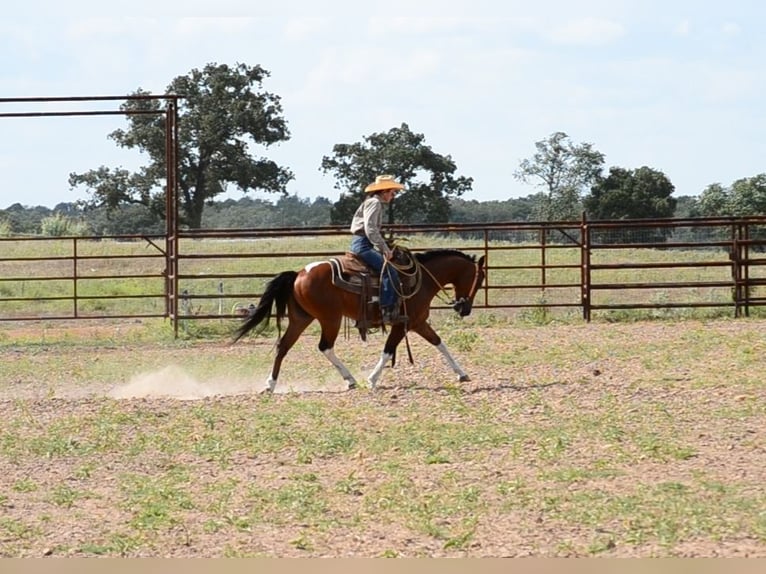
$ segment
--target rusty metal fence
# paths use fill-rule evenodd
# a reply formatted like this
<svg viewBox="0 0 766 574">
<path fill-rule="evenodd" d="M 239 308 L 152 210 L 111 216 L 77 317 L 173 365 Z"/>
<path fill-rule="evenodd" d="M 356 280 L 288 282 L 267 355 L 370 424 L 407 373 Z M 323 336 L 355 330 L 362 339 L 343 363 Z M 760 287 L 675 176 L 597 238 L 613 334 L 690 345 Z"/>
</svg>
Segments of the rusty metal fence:
<svg viewBox="0 0 766 574">
<path fill-rule="evenodd" d="M 169 263 L 175 261 L 178 223 L 178 102 L 183 97 L 176 94 L 136 94 L 124 96 L 91 96 L 0 98 L 3 109 L 22 107 L 14 111 L 0 111 L 0 119 L 21 118 L 120 116 L 151 116 L 160 118 L 165 132 L 164 168 L 165 178 L 165 233 L 158 237 L 131 236 L 109 237 L 0 237 L 0 320 L 19 320 L 109 318 L 174 317 L 173 303 L 177 298 Z M 134 250 L 135 244 L 152 246 L 151 253 Z M 112 105 L 135 101 L 141 104 L 135 107 L 120 106 L 115 110 Z M 43 106 L 35 111 L 28 110 L 30 106 Z M 51 110 L 49 106 L 65 106 Z"/>
<path fill-rule="evenodd" d="M 589 321 L 599 314 L 616 320 L 629 311 L 642 310 L 660 315 L 704 307 L 737 317 L 750 315 L 753 309 L 766 305 L 766 217 L 651 220 L 470 224 L 400 226 L 389 228 L 394 237 L 414 251 L 448 247 L 487 257 L 487 278 L 474 307 L 496 313 L 525 314 L 537 319 L 557 313 Z M 300 268 L 309 263 L 345 252 L 349 238 L 345 227 L 180 231 L 176 235 L 48 238 L 36 237 L 0 237 L 0 321 L 115 319 L 161 317 L 170 320 L 175 328 L 192 320 L 236 318 L 258 300 L 266 282 L 279 271 Z M 442 308 L 438 299 L 434 309 Z"/>
<path fill-rule="evenodd" d="M 170 317 L 169 295 L 170 291 L 167 278 L 167 251 L 164 245 L 165 237 L 115 236 L 111 237 L 0 237 L 0 320 L 8 321 Z"/>
</svg>

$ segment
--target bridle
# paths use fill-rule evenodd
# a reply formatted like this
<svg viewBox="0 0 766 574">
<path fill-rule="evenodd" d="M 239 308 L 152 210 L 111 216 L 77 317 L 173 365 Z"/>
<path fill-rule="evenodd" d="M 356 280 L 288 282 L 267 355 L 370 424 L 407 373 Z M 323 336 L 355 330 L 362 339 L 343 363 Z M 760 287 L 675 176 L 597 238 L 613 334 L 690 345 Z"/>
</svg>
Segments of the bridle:
<svg viewBox="0 0 766 574">
<path fill-rule="evenodd" d="M 470 312 L 473 300 L 478 290 L 478 286 L 480 270 L 480 265 L 478 261 L 474 261 L 475 271 L 471 287 L 469 290 L 468 297 L 462 297 L 451 302 L 452 308 L 462 316 L 468 315 Z"/>
<path fill-rule="evenodd" d="M 478 261 L 473 261 L 475 267 L 473 281 L 467 297 L 463 297 L 446 302 L 446 298 L 441 296 L 442 293 L 448 294 L 443 284 L 436 279 L 432 272 L 406 249 L 409 258 L 409 262 L 414 264 L 411 272 L 409 266 L 405 265 L 400 266 L 392 261 L 386 260 L 384 263 L 381 274 L 386 272 L 386 265 L 390 265 L 396 269 L 400 274 L 404 274 L 410 276 L 416 276 L 415 286 L 409 294 L 397 293 L 402 299 L 406 310 L 406 300 L 412 297 L 419 291 L 422 286 L 422 271 L 425 271 L 438 288 L 436 296 L 449 306 L 462 317 L 468 315 L 471 309 L 471 302 L 475 296 L 478 290 L 478 286 L 480 270 L 480 265 Z M 406 329 L 404 335 L 409 362 L 413 364 L 413 358 L 409 343 L 409 339 Z"/>
<path fill-rule="evenodd" d="M 458 299 L 447 300 L 440 295 L 443 293 L 448 294 L 446 289 L 426 267 L 416 260 L 418 269 L 423 269 L 435 283 L 439 289 L 437 296 L 440 300 L 462 316 L 467 315 L 470 311 L 470 305 L 478 290 L 478 285 L 480 270 L 480 266 L 478 261 L 474 261 L 474 275 L 471 287 L 467 297 L 462 297 Z M 466 305 L 469 305 L 466 311 Z"/>
</svg>

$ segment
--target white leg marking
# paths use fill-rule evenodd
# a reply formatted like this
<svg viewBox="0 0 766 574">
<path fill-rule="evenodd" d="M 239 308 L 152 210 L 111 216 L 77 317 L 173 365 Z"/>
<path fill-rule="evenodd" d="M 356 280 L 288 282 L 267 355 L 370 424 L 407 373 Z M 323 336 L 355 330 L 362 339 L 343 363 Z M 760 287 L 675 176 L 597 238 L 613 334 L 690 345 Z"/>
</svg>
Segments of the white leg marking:
<svg viewBox="0 0 766 574">
<path fill-rule="evenodd" d="M 368 381 L 370 384 L 372 389 L 374 389 L 376 384 L 379 379 L 381 375 L 383 370 L 389 361 L 390 361 L 394 355 L 383 352 L 382 351 L 380 359 L 368 377 Z"/>
<path fill-rule="evenodd" d="M 456 361 L 451 355 L 443 341 L 438 344 L 437 348 L 442 354 L 453 371 L 458 375 L 459 381 L 468 381 L 469 379 L 468 375 L 464 372 Z"/>
<path fill-rule="evenodd" d="M 266 383 L 267 386 L 260 392 L 264 393 L 273 393 L 275 389 L 277 381 L 270 375 L 267 380 Z"/>
<path fill-rule="evenodd" d="M 356 387 L 356 382 L 353 376 L 341 361 L 336 356 L 333 349 L 330 349 L 326 349 L 323 353 L 326 357 L 336 368 L 344 379 L 348 384 L 349 389 Z"/>
</svg>

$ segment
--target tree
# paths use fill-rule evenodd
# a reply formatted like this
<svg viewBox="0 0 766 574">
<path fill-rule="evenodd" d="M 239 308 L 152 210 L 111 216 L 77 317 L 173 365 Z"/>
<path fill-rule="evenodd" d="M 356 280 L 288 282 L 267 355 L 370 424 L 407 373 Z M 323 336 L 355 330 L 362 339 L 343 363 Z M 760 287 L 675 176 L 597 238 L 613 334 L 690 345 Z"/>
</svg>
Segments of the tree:
<svg viewBox="0 0 766 574">
<path fill-rule="evenodd" d="M 25 207 L 19 203 L 15 203 L 7 208 L 3 213 L 3 219 L 13 234 L 36 234 L 40 232 L 41 221 L 53 213 L 49 208 L 43 206 Z"/>
<path fill-rule="evenodd" d="M 128 235 L 141 234 L 160 235 L 164 233 L 164 225 L 146 206 L 137 204 L 121 205 L 111 210 L 101 207 L 85 210 L 83 216 L 93 231 L 98 235 Z"/>
<path fill-rule="evenodd" d="M 728 188 L 719 183 L 710 184 L 700 195 L 697 206 L 699 214 L 706 217 L 743 217 L 766 214 L 766 173 L 762 173 L 755 176 L 736 180 Z M 766 240 L 766 230 L 759 227 L 751 229 L 749 239 L 754 240 Z M 722 229 L 717 233 L 721 239 L 729 237 L 728 231 Z M 753 246 L 757 250 L 763 250 L 763 246 Z"/>
<path fill-rule="evenodd" d="M 675 189 L 673 185 L 664 173 L 645 166 L 634 170 L 629 170 L 619 167 L 612 167 L 607 178 L 598 177 L 591 189 L 590 194 L 585 197 L 583 203 L 589 219 L 635 219 L 668 218 L 673 216 L 676 206 L 676 200 L 671 196 Z M 622 228 L 601 230 L 600 237 L 593 239 L 611 243 L 619 242 L 626 243 L 655 242 L 665 241 L 670 232 L 668 228 L 652 227 L 640 228 L 631 226 Z"/>
<path fill-rule="evenodd" d="M 539 209 L 540 219 L 544 221 L 579 219 L 580 200 L 583 189 L 587 188 L 600 175 L 605 155 L 594 150 L 591 143 L 573 144 L 565 132 L 554 132 L 548 139 L 539 141 L 535 144 L 537 151 L 532 158 L 522 160 L 517 171 L 513 174 L 516 179 L 528 184 L 534 182 L 543 189 L 542 202 Z"/>
<path fill-rule="evenodd" d="M 518 198 L 501 201 L 487 201 L 481 202 L 474 200 L 467 201 L 462 199 L 455 199 L 451 201 L 451 215 L 450 222 L 469 223 L 487 223 L 517 221 L 529 221 L 536 204 L 534 196 L 523 198 Z"/>
<path fill-rule="evenodd" d="M 679 218 L 691 218 L 700 217 L 701 215 L 698 196 L 693 196 L 683 195 L 676 198 L 676 207 L 672 217 Z"/>
<path fill-rule="evenodd" d="M 325 225 L 329 225 L 329 213 L 331 208 L 331 204 L 329 200 L 325 198 L 318 198 L 313 202 L 306 198 L 300 198 L 296 195 L 282 196 L 276 203 L 275 208 L 279 218 L 275 225 L 285 227 L 301 227 Z"/>
<path fill-rule="evenodd" d="M 336 144 L 333 148 L 333 155 L 323 157 L 320 169 L 325 173 L 332 172 L 336 179 L 335 189 L 341 190 L 340 197 L 331 210 L 331 221 L 335 224 L 349 223 L 354 213 L 364 196 L 364 188 L 380 174 L 392 174 L 407 188 L 389 205 L 388 223 L 427 223 L 447 223 L 450 216 L 450 198 L 458 197 L 471 189 L 473 178 L 463 176 L 455 177 L 456 165 L 451 157 L 438 154 L 425 144 L 425 136 L 411 132 L 406 122 L 399 127 L 390 129 L 387 133 L 377 133 L 364 137 L 364 141 L 352 144 Z"/>
<path fill-rule="evenodd" d="M 233 184 L 243 191 L 260 190 L 285 193 L 286 184 L 294 177 L 291 171 L 268 159 L 251 157 L 249 150 L 251 144 L 269 145 L 289 139 L 289 133 L 278 96 L 262 90 L 262 82 L 271 74 L 259 66 L 250 67 L 242 63 L 232 67 L 210 63 L 201 70 L 193 69 L 188 75 L 175 78 L 168 87 L 167 94 L 179 94 L 179 172 L 178 181 L 182 222 L 193 228 L 200 227 L 205 204 L 226 190 L 227 184 Z M 86 185 L 92 197 L 88 206 L 105 206 L 110 210 L 131 203 L 147 206 L 159 219 L 165 216 L 165 191 L 162 185 L 165 178 L 165 117 L 161 114 L 135 114 L 128 116 L 129 129 L 113 131 L 108 137 L 124 148 L 136 148 L 148 155 L 151 162 L 137 173 L 103 167 L 81 174 L 70 174 L 70 186 Z M 161 101 L 153 99 L 130 99 L 120 109 L 127 112 L 160 110 Z M 140 89 L 134 95 L 150 94 Z"/>
<path fill-rule="evenodd" d="M 585 197 L 583 203 L 589 219 L 620 219 L 665 218 L 673 216 L 677 202 L 671 196 L 675 189 L 673 185 L 664 173 L 645 166 L 633 171 L 618 167 L 611 167 L 607 178 L 598 177 L 591 189 L 590 194 Z"/>
<path fill-rule="evenodd" d="M 698 207 L 700 215 L 710 217 L 732 215 L 729 198 L 729 191 L 724 186 L 719 183 L 714 183 L 709 185 L 699 196 Z"/>
<path fill-rule="evenodd" d="M 699 200 L 700 213 L 705 216 L 739 216 L 762 215 L 766 214 L 766 172 L 752 177 L 739 179 L 732 183 L 730 187 L 726 188 L 719 183 L 710 184 L 702 193 Z"/>
</svg>

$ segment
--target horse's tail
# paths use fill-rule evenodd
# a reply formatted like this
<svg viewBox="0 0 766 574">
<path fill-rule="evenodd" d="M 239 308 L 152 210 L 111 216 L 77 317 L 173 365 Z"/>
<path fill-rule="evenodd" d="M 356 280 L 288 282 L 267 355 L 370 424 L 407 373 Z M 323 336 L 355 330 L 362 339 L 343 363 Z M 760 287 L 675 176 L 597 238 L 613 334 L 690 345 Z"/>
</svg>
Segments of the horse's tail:
<svg viewBox="0 0 766 574">
<path fill-rule="evenodd" d="M 241 326 L 235 331 L 232 343 L 236 342 L 253 329 L 260 325 L 259 333 L 269 323 L 272 307 L 276 307 L 276 322 L 278 331 L 281 335 L 281 320 L 285 317 L 288 299 L 292 294 L 295 281 L 298 273 L 294 271 L 284 271 L 270 280 L 257 306 Z"/>
</svg>

